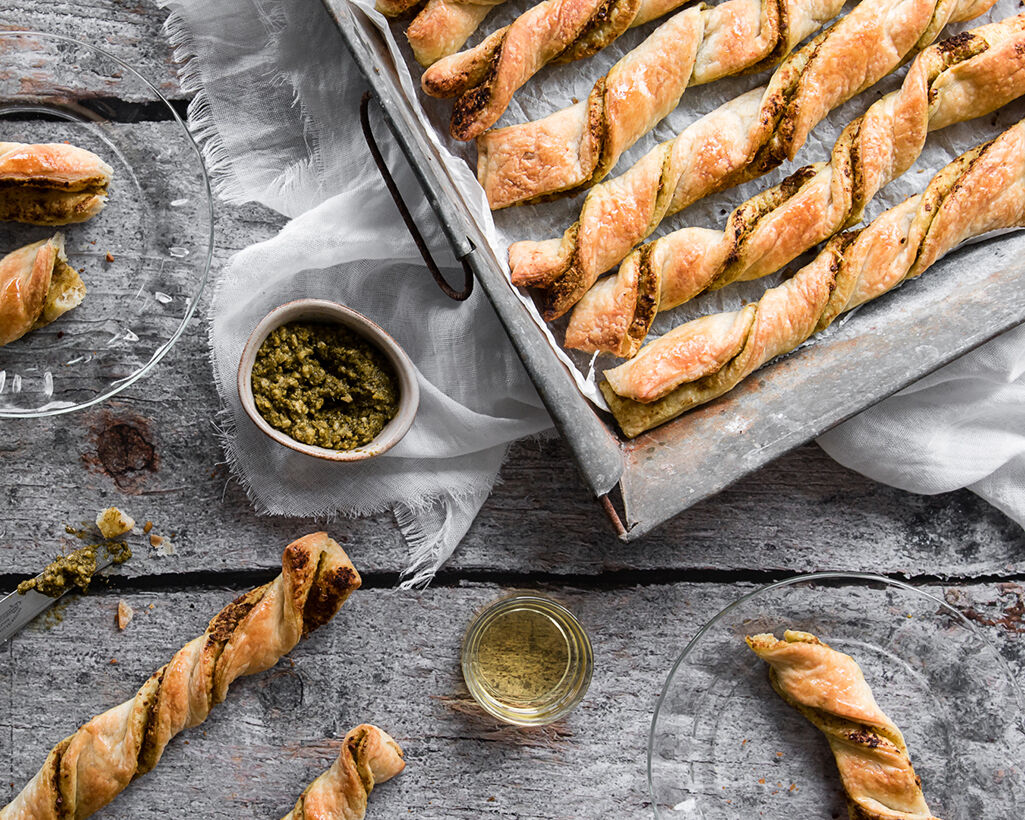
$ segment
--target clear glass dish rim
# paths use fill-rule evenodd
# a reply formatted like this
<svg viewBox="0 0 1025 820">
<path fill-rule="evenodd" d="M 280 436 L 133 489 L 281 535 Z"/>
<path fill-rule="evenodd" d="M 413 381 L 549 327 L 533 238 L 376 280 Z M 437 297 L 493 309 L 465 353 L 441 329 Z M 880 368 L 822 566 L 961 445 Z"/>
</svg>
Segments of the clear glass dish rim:
<svg viewBox="0 0 1025 820">
<path fill-rule="evenodd" d="M 0 418 L 40 418 L 60 415 L 92 407 L 118 394 L 148 374 L 165 356 L 184 332 L 196 311 L 209 277 L 214 247 L 214 219 L 212 187 L 201 149 L 186 125 L 168 101 L 154 85 L 130 65 L 103 49 L 65 35 L 30 30 L 0 31 L 0 40 L 30 37 L 73 44 L 101 55 L 127 71 L 145 85 L 168 110 L 191 146 L 199 162 L 206 199 L 208 237 L 206 253 L 198 289 L 174 333 L 154 352 L 149 361 L 131 375 L 117 382 L 106 391 L 86 401 L 67 406 L 35 410 L 13 410 L 0 408 Z"/>
<path fill-rule="evenodd" d="M 749 600 L 772 590 L 805 582 L 833 579 L 879 583 L 909 591 L 929 599 L 951 614 L 965 627 L 989 648 L 1009 682 L 1016 702 L 1017 714 L 1008 717 L 1010 721 L 1016 721 L 1020 729 L 1025 730 L 1023 718 L 1023 707 L 1025 696 L 1008 663 L 983 633 L 960 611 L 942 599 L 902 581 L 871 573 L 836 571 L 824 571 L 798 575 L 762 586 L 734 600 L 705 623 L 687 644 L 669 671 L 657 700 L 649 732 L 647 755 L 647 781 L 653 816 L 660 819 L 653 777 L 652 764 L 658 719 L 670 685 L 683 662 L 705 634 L 730 612 Z"/>
</svg>

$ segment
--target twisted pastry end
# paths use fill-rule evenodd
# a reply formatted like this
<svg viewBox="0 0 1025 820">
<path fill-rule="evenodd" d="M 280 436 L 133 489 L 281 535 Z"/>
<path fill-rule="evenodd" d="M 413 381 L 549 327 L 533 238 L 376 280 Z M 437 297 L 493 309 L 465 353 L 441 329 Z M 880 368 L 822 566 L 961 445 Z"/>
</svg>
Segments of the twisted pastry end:
<svg viewBox="0 0 1025 820">
<path fill-rule="evenodd" d="M 406 35 L 415 57 L 421 65 L 427 67 L 439 60 L 458 51 L 494 8 L 506 0 L 482 0 L 475 2 L 464 0 L 429 0 L 425 6 L 406 29 Z"/>
<path fill-rule="evenodd" d="M 387 781 L 401 772 L 405 766 L 402 749 L 395 740 L 377 726 L 363 724 L 349 731 L 344 740 L 338 757 L 329 769 L 314 780 L 304 791 L 293 809 L 281 820 L 361 820 L 365 815 L 368 797 L 375 785 Z"/>
</svg>

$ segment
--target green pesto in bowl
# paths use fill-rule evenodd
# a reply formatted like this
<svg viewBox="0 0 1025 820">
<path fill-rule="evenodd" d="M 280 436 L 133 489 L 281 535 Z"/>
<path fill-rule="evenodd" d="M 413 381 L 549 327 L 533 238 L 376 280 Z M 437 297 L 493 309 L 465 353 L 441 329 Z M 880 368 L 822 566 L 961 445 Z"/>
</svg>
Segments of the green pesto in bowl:
<svg viewBox="0 0 1025 820">
<path fill-rule="evenodd" d="M 271 426 L 303 444 L 338 450 L 351 450 L 370 443 L 397 413 L 400 393 L 393 368 L 383 353 L 361 336 L 338 324 L 299 321 L 285 324 L 272 331 L 258 350 L 252 370 L 252 392 L 257 411 Z"/>
</svg>

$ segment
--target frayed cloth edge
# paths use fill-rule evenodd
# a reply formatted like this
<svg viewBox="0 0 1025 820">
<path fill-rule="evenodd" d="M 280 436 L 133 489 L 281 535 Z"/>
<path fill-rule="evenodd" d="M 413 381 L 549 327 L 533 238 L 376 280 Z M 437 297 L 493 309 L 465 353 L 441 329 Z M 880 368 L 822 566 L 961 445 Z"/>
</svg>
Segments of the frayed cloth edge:
<svg viewBox="0 0 1025 820">
<path fill-rule="evenodd" d="M 212 107 L 201 78 L 198 54 L 194 37 L 184 17 L 176 10 L 172 9 L 161 28 L 172 49 L 173 59 L 177 66 L 177 76 L 182 90 L 193 97 L 187 108 L 187 126 L 199 146 L 215 195 L 226 201 L 235 203 L 248 202 L 251 198 L 244 189 L 235 172 L 231 155 L 225 145 L 213 118 Z"/>
</svg>

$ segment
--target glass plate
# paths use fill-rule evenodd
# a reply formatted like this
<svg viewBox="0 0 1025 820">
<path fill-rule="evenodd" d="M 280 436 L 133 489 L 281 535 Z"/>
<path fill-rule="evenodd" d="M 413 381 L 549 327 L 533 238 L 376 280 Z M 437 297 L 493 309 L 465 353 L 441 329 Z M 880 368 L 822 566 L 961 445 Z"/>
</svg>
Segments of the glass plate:
<svg viewBox="0 0 1025 820">
<path fill-rule="evenodd" d="M 208 274 L 213 245 L 212 198 L 200 152 L 183 122 L 157 89 L 130 66 L 95 47 L 61 36 L 29 32 L 0 32 L 0 142 L 70 142 L 99 154 L 114 170 L 107 207 L 88 222 L 54 229 L 0 221 L 0 255 L 62 231 L 70 264 L 81 270 L 88 292 L 81 305 L 48 326 L 0 348 L 0 416 L 50 416 L 99 403 L 142 377 L 166 354 L 192 317 Z M 141 103 L 147 121 L 126 122 L 119 99 Z"/>
<path fill-rule="evenodd" d="M 742 817 L 821 819 L 848 818 L 840 780 L 825 737 L 770 689 L 767 666 L 744 644 L 745 635 L 772 631 L 780 638 L 785 627 L 810 632 L 859 662 L 880 706 L 902 730 L 932 813 L 943 820 L 1021 820 L 1025 797 L 1025 732 L 1022 721 L 1022 694 L 1003 659 L 963 615 L 940 599 L 904 584 L 873 575 L 823 573 L 798 577 L 757 590 L 727 607 L 699 631 L 672 668 L 655 711 L 649 742 L 649 781 L 655 816 L 663 820 L 735 820 Z"/>
</svg>

